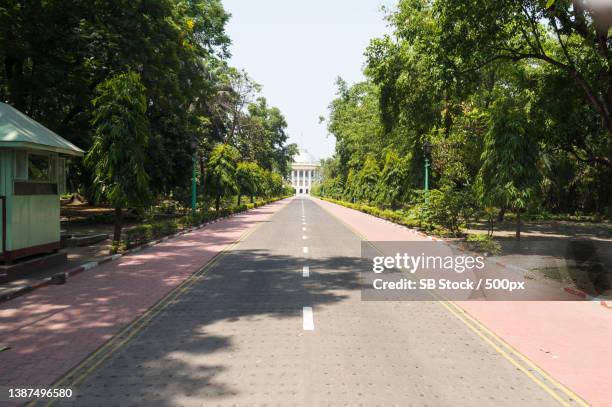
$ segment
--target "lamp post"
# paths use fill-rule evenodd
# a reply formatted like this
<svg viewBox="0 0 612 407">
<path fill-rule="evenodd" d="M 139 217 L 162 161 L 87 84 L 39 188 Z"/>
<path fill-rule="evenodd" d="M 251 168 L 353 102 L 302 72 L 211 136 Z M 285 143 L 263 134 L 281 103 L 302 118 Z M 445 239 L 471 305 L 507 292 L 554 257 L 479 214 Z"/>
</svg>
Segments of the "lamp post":
<svg viewBox="0 0 612 407">
<path fill-rule="evenodd" d="M 191 200 L 192 214 L 195 218 L 196 212 L 197 198 L 196 175 L 197 153 L 197 140 L 195 136 L 192 136 L 191 139 L 190 146 L 193 152 L 192 155 L 192 193 Z"/>
<path fill-rule="evenodd" d="M 428 196 L 429 184 L 429 157 L 431 153 L 432 144 L 428 141 L 430 140 L 426 140 L 423 145 L 424 161 L 424 180 L 425 200 L 427 201 Z"/>
</svg>

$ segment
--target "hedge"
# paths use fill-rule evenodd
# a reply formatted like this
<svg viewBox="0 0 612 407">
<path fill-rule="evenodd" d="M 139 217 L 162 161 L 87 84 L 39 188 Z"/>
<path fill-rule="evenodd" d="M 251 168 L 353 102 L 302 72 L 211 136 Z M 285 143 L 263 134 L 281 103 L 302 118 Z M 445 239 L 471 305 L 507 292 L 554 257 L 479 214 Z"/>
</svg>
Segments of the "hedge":
<svg viewBox="0 0 612 407">
<path fill-rule="evenodd" d="M 190 215 L 172 220 L 167 220 L 142 224 L 125 231 L 125 241 L 113 245 L 111 249 L 111 253 L 115 253 L 146 244 L 146 243 L 175 233 L 180 229 L 186 229 L 237 213 L 243 212 L 255 208 L 283 199 L 288 197 L 278 197 L 246 204 L 236 205 L 221 209 L 217 212 L 213 211 L 199 212 L 194 216 Z"/>
<path fill-rule="evenodd" d="M 324 200 L 343 206 L 369 214 L 379 218 L 385 219 L 411 228 L 420 227 L 420 223 L 418 219 L 413 219 L 399 211 L 395 211 L 387 209 L 383 209 L 359 203 L 352 203 L 325 197 L 320 197 L 320 199 Z"/>
</svg>

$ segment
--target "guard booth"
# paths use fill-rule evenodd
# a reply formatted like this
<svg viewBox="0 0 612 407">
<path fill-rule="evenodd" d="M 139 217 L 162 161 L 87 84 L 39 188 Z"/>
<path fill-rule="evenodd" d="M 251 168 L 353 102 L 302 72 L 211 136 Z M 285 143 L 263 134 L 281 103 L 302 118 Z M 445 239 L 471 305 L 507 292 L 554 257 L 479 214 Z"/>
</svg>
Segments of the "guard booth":
<svg viewBox="0 0 612 407">
<path fill-rule="evenodd" d="M 22 258 L 57 251 L 60 247 L 60 195 L 66 191 L 66 162 L 69 157 L 82 156 L 83 151 L 69 142 L 11 106 L 0 102 L 0 188 L 2 256 L 0 262 L 6 265 Z"/>
</svg>

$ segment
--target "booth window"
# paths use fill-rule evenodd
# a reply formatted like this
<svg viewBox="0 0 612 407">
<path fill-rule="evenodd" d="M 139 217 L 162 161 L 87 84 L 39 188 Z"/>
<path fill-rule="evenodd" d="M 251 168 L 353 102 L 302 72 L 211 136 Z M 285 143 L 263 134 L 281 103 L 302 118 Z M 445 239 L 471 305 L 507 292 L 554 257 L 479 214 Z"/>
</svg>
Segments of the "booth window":
<svg viewBox="0 0 612 407">
<path fill-rule="evenodd" d="M 16 151 L 16 170 L 14 186 L 14 195 L 57 195 L 58 191 L 58 165 L 56 162 L 56 158 L 52 156 L 21 151 Z"/>
<path fill-rule="evenodd" d="M 51 171 L 51 157 L 47 155 L 28 154 L 28 180 L 36 182 L 47 182 L 51 181 L 50 177 Z"/>
</svg>

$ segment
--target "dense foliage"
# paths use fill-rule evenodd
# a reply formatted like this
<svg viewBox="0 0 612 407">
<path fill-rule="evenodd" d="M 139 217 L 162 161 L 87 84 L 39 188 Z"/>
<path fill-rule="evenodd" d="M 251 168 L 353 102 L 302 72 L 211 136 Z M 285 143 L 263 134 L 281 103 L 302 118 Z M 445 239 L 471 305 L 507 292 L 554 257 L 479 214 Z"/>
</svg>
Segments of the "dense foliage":
<svg viewBox="0 0 612 407">
<path fill-rule="evenodd" d="M 35 1 L 5 0 L 0 5 L 0 100 L 10 104 L 85 150 L 95 149 L 85 166 L 79 159 L 72 162 L 70 186 L 92 202 L 117 205 L 116 193 L 99 193 L 103 181 L 110 188 L 128 191 L 124 186 L 136 181 L 135 196 L 152 198 L 153 202 L 171 198 L 189 204 L 193 154 L 197 159 L 198 197 L 200 201 L 213 197 L 217 201 L 236 192 L 235 182 L 207 173 L 216 144 L 224 144 L 236 149 L 239 155 L 235 160 L 253 163 L 264 170 L 284 177 L 297 147 L 287 144 L 286 121 L 278 109 L 268 105 L 266 99 L 259 95 L 261 88 L 245 73 L 228 66 L 230 40 L 225 32 L 225 26 L 230 17 L 219 0 L 73 1 L 53 0 Z M 121 97 L 122 86 L 130 87 L 126 79 L 136 77 L 143 95 L 133 96 L 140 106 L 125 113 L 114 125 L 101 100 L 105 89 L 115 88 L 115 97 Z M 135 151 L 125 163 L 131 167 L 118 172 L 111 168 L 112 161 Z M 119 137 L 118 122 L 136 120 L 136 134 L 129 125 Z M 121 207 L 145 205 L 142 199 L 131 199 L 121 198 Z M 102 172 L 113 172 L 112 178 L 103 179 Z M 214 191 L 207 191 L 206 181 L 213 183 Z M 138 168 L 138 173 L 129 173 L 132 168 Z M 114 144 L 104 142 L 112 138 Z M 124 147 L 130 150 L 118 153 Z"/>
<path fill-rule="evenodd" d="M 337 139 L 335 156 L 324 162 L 322 183 L 314 190 L 318 193 L 347 201 L 357 201 L 391 209 L 414 208 L 426 201 L 423 196 L 424 160 L 423 145 L 427 139 L 432 143 L 429 205 L 422 208 L 421 217 L 432 216 L 431 221 L 456 233 L 475 210 L 502 215 L 507 211 L 536 213 L 596 213 L 612 216 L 612 120 L 612 38 L 609 25 L 581 1 L 559 0 L 555 1 L 533 0 L 491 2 L 487 0 L 401 0 L 387 17 L 394 31 L 392 35 L 372 40 L 366 51 L 365 82 L 349 85 L 339 78 L 337 96 L 330 105 L 328 129 Z"/>
</svg>

